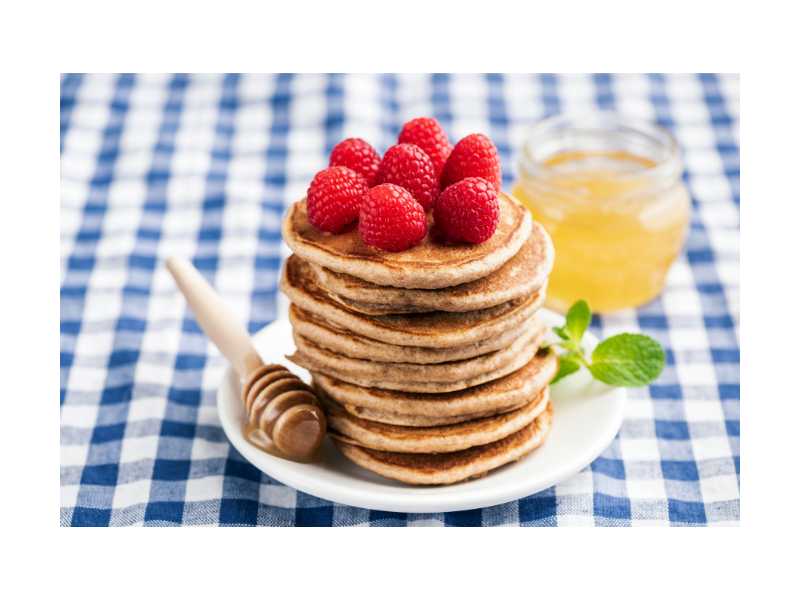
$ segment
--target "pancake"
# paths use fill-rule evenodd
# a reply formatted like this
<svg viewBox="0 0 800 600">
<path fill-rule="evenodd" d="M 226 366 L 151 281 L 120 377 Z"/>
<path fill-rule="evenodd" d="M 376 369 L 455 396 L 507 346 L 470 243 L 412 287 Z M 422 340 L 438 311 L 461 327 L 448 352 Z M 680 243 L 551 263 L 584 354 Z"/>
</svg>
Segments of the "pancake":
<svg viewBox="0 0 800 600">
<path fill-rule="evenodd" d="M 545 328 L 539 320 L 535 320 L 533 327 L 523 330 L 520 336 L 507 347 L 471 358 L 434 364 L 418 364 L 398 362 L 380 362 L 344 356 L 326 349 L 294 331 L 293 336 L 298 353 L 306 357 L 312 362 L 325 364 L 326 368 L 345 373 L 350 377 L 363 377 L 387 383 L 450 383 L 469 379 L 487 373 L 500 370 L 515 358 L 528 353 L 528 358 L 523 364 L 527 363 L 535 354 L 544 338 Z"/>
<path fill-rule="evenodd" d="M 372 449 L 393 452 L 422 453 L 442 453 L 453 452 L 476 446 L 488 444 L 499 440 L 518 431 L 532 422 L 544 411 L 549 401 L 549 388 L 545 387 L 533 398 L 520 408 L 503 414 L 452 425 L 425 427 L 408 427 L 377 423 L 353 416 L 331 401 L 323 403 L 332 437 L 337 437 L 350 444 Z"/>
<path fill-rule="evenodd" d="M 332 298 L 339 303 L 355 312 L 368 315 L 408 314 L 432 312 L 430 309 L 418 307 L 411 305 L 402 306 L 398 305 L 382 304 L 356 301 L 339 295 L 329 290 L 326 290 Z M 319 272 L 314 273 L 319 279 Z M 320 267 L 315 267 L 311 265 L 315 270 Z"/>
<path fill-rule="evenodd" d="M 356 412 L 353 407 L 346 407 L 345 410 L 349 413 L 373 422 L 410 427 L 430 427 L 442 425 L 450 425 L 497 415 L 506 413 L 524 407 L 527 401 L 515 405 L 503 410 L 497 411 L 486 411 L 479 413 L 466 414 L 458 417 L 430 417 L 407 415 L 398 415 L 391 413 L 383 413 L 366 409 L 360 409 Z"/>
<path fill-rule="evenodd" d="M 366 359 L 379 362 L 396 362 L 422 364 L 434 364 L 470 358 L 507 347 L 525 331 L 534 325 L 537 318 L 535 314 L 530 317 L 518 327 L 496 336 L 465 345 L 442 349 L 388 344 L 355 334 L 317 317 L 295 305 L 290 305 L 289 316 L 294 332 L 324 348 L 348 357 Z"/>
<path fill-rule="evenodd" d="M 497 270 L 482 279 L 438 290 L 407 289 L 381 286 L 311 263 L 320 286 L 333 295 L 335 299 L 354 311 L 373 315 L 435 311 L 464 312 L 490 307 L 529 295 L 544 287 L 553 264 L 554 250 L 550 237 L 541 225 L 534 222 L 531 234 L 518 253 Z"/>
<path fill-rule="evenodd" d="M 431 365 L 421 365 L 406 363 L 384 363 L 344 357 L 327 350 L 294 333 L 297 351 L 287 359 L 310 371 L 317 371 L 360 386 L 396 390 L 434 393 L 460 390 L 501 377 L 522 367 L 534 357 L 544 337 L 545 328 L 541 324 L 537 328 L 526 331 L 507 348 L 469 359 Z"/>
<path fill-rule="evenodd" d="M 314 386 L 318 393 L 332 398 L 347 411 L 356 416 L 387 423 L 412 426 L 416 425 L 425 426 L 451 423 L 508 411 L 520 406 L 537 394 L 552 380 L 558 369 L 558 360 L 554 351 L 540 350 L 526 365 L 510 374 L 487 383 L 459 391 L 437 394 L 412 393 L 361 387 L 334 378 L 316 371 L 312 371 Z"/>
<path fill-rule="evenodd" d="M 291 301 L 306 311 L 357 334 L 391 344 L 439 348 L 468 345 L 503 333 L 518 327 L 532 315 L 544 302 L 543 291 L 493 307 L 464 313 L 445 312 L 441 311 L 408 315 L 369 316 L 352 311 L 334 300 L 318 285 L 313 271 L 308 264 L 296 255 L 292 255 L 286 260 L 280 281 L 281 288 Z"/>
<path fill-rule="evenodd" d="M 335 444 L 346 457 L 363 468 L 388 478 L 415 485 L 433 485 L 450 484 L 484 475 L 489 471 L 521 458 L 542 444 L 549 433 L 552 420 L 552 404 L 548 404 L 547 409 L 530 424 L 516 432 L 500 440 L 485 445 L 477 446 L 455 452 L 436 454 L 420 454 L 389 452 L 364 448 L 339 439 L 334 439 Z"/>
<path fill-rule="evenodd" d="M 429 234 L 419 245 L 402 252 L 392 253 L 365 245 L 361 240 L 356 227 L 335 236 L 318 230 L 309 223 L 305 199 L 293 204 L 284 218 L 282 230 L 284 240 L 297 256 L 336 272 L 345 273 L 372 283 L 403 288 L 438 289 L 480 279 L 495 271 L 516 254 L 530 234 L 532 225 L 530 212 L 509 195 L 501 193 L 498 197 L 500 209 L 500 217 L 497 229 L 492 237 L 482 244 L 443 244 Z"/>
</svg>

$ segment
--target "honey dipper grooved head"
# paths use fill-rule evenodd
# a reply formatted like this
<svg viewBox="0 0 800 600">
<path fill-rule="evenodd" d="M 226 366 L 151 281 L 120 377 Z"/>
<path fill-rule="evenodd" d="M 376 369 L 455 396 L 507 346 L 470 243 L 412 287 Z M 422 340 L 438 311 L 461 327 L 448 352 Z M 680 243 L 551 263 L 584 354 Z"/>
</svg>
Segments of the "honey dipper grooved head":
<svg viewBox="0 0 800 600">
<path fill-rule="evenodd" d="M 327 427 L 327 422 L 314 391 L 283 366 L 271 364 L 262 366 L 249 375 L 242 388 L 242 398 L 247 416 L 246 437 L 251 443 L 268 452 L 292 460 L 305 461 L 311 459 L 323 441 Z"/>
</svg>

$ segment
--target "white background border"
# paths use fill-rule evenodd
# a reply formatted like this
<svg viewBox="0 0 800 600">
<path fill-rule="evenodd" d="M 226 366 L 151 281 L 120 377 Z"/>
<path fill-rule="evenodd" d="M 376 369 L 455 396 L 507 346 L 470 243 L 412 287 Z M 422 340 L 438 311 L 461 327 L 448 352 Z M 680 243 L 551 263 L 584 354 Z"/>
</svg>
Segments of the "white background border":
<svg viewBox="0 0 800 600">
<path fill-rule="evenodd" d="M 798 402 L 796 354 L 798 270 L 798 92 L 796 19 L 780 9 L 790 3 L 755 2 L 749 14 L 739 13 L 737 2 L 608 2 L 539 4 L 516 2 L 339 2 L 321 4 L 218 2 L 96 2 L 28 3 L 24 9 L 5 7 L 0 40 L 5 73 L 0 125 L 3 141 L 3 264 L 6 286 L 3 296 L 3 372 L 11 380 L 2 402 L 3 501 L 6 597 L 27 597 L 47 589 L 58 598 L 276 596 L 285 585 L 299 599 L 318 594 L 353 597 L 360 588 L 374 598 L 417 597 L 593 596 L 623 598 L 728 597 L 733 593 L 788 591 L 796 555 Z M 237 530 L 210 534 L 201 529 L 161 530 L 142 535 L 133 530 L 95 531 L 58 529 L 58 412 L 54 409 L 59 379 L 54 357 L 58 341 L 58 159 L 58 72 L 120 70 L 147 71 L 615 71 L 742 71 L 743 108 L 742 300 L 743 528 L 675 532 L 566 529 L 550 530 L 337 530 Z"/>
</svg>

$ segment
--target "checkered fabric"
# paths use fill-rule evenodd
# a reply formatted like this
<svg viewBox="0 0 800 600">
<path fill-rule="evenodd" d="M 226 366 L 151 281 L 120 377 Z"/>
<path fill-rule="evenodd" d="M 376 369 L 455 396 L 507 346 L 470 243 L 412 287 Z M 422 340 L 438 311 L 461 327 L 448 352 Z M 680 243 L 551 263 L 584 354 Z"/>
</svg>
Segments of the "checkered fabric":
<svg viewBox="0 0 800 600">
<path fill-rule="evenodd" d="M 738 77 L 734 75 L 237 75 L 95 76 L 69 74 L 61 80 L 61 524 L 68 525 L 710 525 L 739 523 L 739 198 Z M 621 330 L 640 330 L 658 339 L 667 349 L 667 366 L 661 378 L 649 388 L 631 391 L 625 423 L 610 448 L 578 475 L 536 495 L 485 509 L 442 514 L 404 514 L 365 510 L 331 503 L 284 486 L 251 466 L 228 444 L 215 411 L 214 394 L 226 363 L 203 335 L 160 263 L 167 255 L 187 255 L 256 332 L 282 313 L 276 285 L 282 255 L 279 225 L 284 206 L 300 197 L 336 142 L 354 134 L 372 141 L 381 152 L 392 144 L 403 121 L 414 116 L 433 115 L 455 139 L 476 130 L 490 134 L 501 152 L 506 186 L 514 180 L 516 157 L 530 124 L 550 114 L 593 108 L 611 109 L 657 122 L 673 131 L 682 146 L 693 209 L 689 239 L 661 297 L 643 308 L 595 320 L 593 330 L 602 337 Z"/>
</svg>

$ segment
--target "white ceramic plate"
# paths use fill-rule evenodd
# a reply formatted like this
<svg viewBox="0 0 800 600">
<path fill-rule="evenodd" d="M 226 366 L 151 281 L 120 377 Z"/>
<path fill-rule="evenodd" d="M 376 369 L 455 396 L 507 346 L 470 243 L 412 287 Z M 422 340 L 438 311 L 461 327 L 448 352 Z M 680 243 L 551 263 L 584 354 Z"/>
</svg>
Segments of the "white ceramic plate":
<svg viewBox="0 0 800 600">
<path fill-rule="evenodd" d="M 218 409 L 223 429 L 233 445 L 249 462 L 273 478 L 298 490 L 326 500 L 368 509 L 404 512 L 442 512 L 486 507 L 518 499 L 547 488 L 570 477 L 587 465 L 610 444 L 621 425 L 626 397 L 623 389 L 608 387 L 595 381 L 583 370 L 558 383 L 551 391 L 554 410 L 552 430 L 544 445 L 519 461 L 500 468 L 481 478 L 449 486 L 416 487 L 386 479 L 360 468 L 343 457 L 328 439 L 322 446 L 319 463 L 301 464 L 274 457 L 249 444 L 242 434 L 244 412 L 240 397 L 240 383 L 230 367 L 226 372 L 217 394 Z M 308 373 L 285 359 L 295 350 L 289 321 L 278 320 L 260 331 L 254 339 L 264 361 L 283 364 L 308 382 Z M 562 324 L 563 317 L 542 309 L 543 318 L 548 325 Z M 587 333 L 585 340 L 590 348 L 597 341 Z"/>
</svg>

